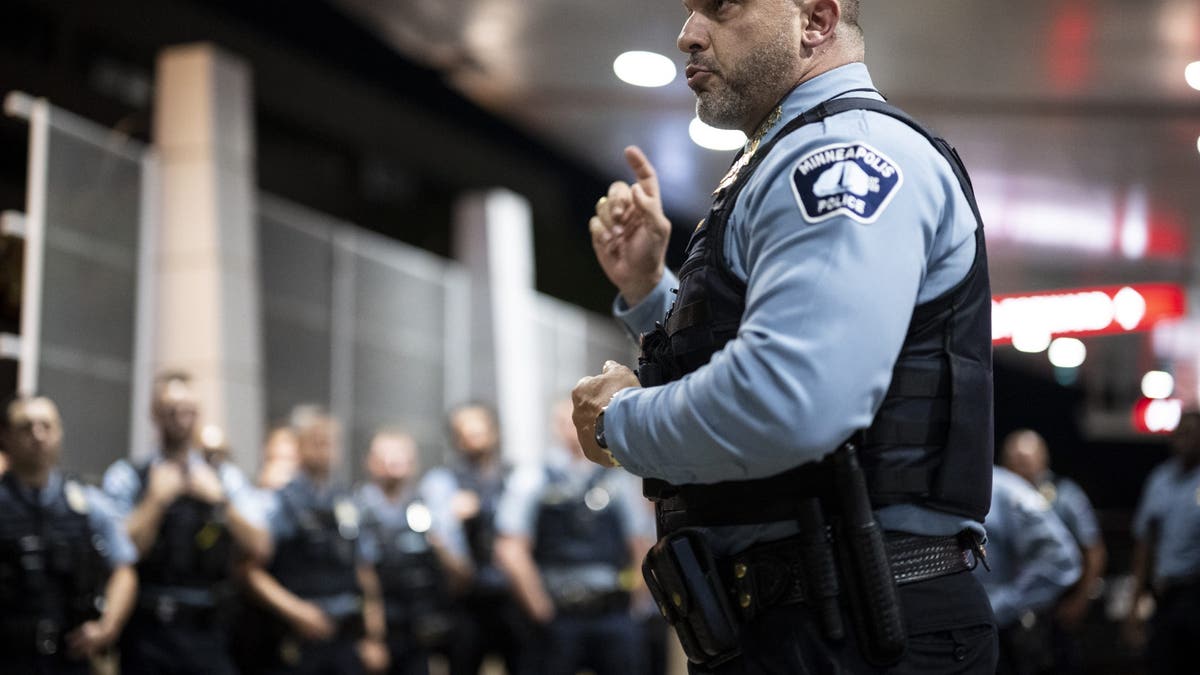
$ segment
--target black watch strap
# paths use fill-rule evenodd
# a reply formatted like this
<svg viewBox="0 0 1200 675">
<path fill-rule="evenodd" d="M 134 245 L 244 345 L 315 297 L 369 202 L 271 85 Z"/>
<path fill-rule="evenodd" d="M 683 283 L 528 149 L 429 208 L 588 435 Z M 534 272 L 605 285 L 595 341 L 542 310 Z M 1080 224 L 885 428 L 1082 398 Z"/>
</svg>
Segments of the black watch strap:
<svg viewBox="0 0 1200 675">
<path fill-rule="evenodd" d="M 596 418 L 594 438 L 598 446 L 603 449 L 607 449 L 608 447 L 606 439 L 604 421 L 605 412 L 602 410 Z"/>
</svg>

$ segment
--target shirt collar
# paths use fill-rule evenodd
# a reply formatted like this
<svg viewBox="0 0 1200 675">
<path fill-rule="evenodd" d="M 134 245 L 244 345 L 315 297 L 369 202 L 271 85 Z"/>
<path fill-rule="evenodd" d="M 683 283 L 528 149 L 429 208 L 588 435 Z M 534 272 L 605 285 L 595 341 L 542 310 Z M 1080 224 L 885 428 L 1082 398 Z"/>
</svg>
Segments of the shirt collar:
<svg viewBox="0 0 1200 675">
<path fill-rule="evenodd" d="M 800 84 L 785 96 L 781 104 L 782 114 L 764 136 L 764 142 L 770 139 L 785 125 L 794 118 L 822 103 L 852 91 L 852 96 L 884 100 L 877 91 L 857 91 L 861 89 L 876 90 L 873 81 L 865 64 L 860 62 L 855 62 L 833 69 Z"/>
<path fill-rule="evenodd" d="M 53 496 L 59 492 L 63 479 L 61 472 L 56 469 L 52 469 L 49 474 L 45 486 L 36 491 L 39 506 L 48 506 L 53 500 Z M 34 502 L 35 493 L 35 489 L 14 476 L 14 483 L 21 497 L 30 503 Z"/>
</svg>

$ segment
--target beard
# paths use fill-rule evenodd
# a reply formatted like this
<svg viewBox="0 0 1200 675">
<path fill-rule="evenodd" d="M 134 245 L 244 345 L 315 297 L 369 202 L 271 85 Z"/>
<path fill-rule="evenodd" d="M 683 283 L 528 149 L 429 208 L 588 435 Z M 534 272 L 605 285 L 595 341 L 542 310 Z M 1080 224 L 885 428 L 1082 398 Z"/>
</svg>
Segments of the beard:
<svg viewBox="0 0 1200 675">
<path fill-rule="evenodd" d="M 720 77 L 712 78 L 710 88 L 697 93 L 696 112 L 701 121 L 713 127 L 725 129 L 743 129 L 759 121 L 746 118 L 781 98 L 788 83 L 782 79 L 783 73 L 789 73 L 798 54 L 793 34 L 782 25 L 780 31 L 759 49 L 750 52 L 742 62 L 720 71 Z"/>
</svg>

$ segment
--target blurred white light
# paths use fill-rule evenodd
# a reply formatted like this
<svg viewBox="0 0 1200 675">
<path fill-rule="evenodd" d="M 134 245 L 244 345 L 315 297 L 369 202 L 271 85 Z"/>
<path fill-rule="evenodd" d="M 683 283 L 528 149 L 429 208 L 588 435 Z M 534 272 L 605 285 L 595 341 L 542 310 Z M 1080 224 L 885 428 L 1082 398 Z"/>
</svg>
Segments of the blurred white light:
<svg viewBox="0 0 1200 675">
<path fill-rule="evenodd" d="M 676 67 L 673 61 L 667 57 L 653 52 L 641 51 L 629 51 L 618 56 L 613 63 L 614 72 L 623 82 L 642 87 L 662 87 L 672 82 L 676 76 Z"/>
<path fill-rule="evenodd" d="M 1200 61 L 1189 63 L 1189 65 L 1185 67 L 1185 78 L 1189 86 L 1196 90 L 1200 90 Z"/>
<path fill-rule="evenodd" d="M 222 429 L 216 425 L 208 424 L 203 427 L 200 436 L 201 443 L 204 447 L 211 448 L 221 448 L 225 443 L 225 435 Z"/>
<path fill-rule="evenodd" d="M 430 509 L 422 503 L 414 502 L 406 509 L 406 520 L 410 528 L 415 532 L 423 534 L 431 530 L 433 518 Z"/>
<path fill-rule="evenodd" d="M 1019 351 L 1026 353 L 1040 353 L 1047 350 L 1051 342 L 1051 334 L 1047 331 L 1034 326 L 1022 326 L 1013 332 L 1012 339 L 1012 346 Z"/>
<path fill-rule="evenodd" d="M 1172 375 L 1164 371 L 1149 371 L 1143 377 L 1141 383 L 1141 391 L 1146 398 L 1155 399 L 1165 399 L 1170 397 L 1174 391 L 1175 382 Z"/>
<path fill-rule="evenodd" d="M 1086 360 L 1086 347 L 1084 343 L 1076 338 L 1063 337 L 1052 340 L 1048 350 L 1048 358 L 1053 365 L 1060 368 L 1077 368 Z"/>
<path fill-rule="evenodd" d="M 1197 148 L 1199 152 L 1200 150 L 1200 137 L 1198 137 L 1197 140 Z"/>
<path fill-rule="evenodd" d="M 1144 297 L 1137 291 L 1129 287 L 1124 287 L 1113 296 L 1114 319 L 1124 330 L 1132 330 L 1138 326 L 1146 315 L 1147 305 Z"/>
<path fill-rule="evenodd" d="M 1171 432 L 1177 428 L 1181 419 L 1182 411 L 1182 401 L 1178 399 L 1170 399 L 1166 400 L 1154 400 L 1146 408 L 1143 419 L 1148 430 L 1152 432 Z"/>
<path fill-rule="evenodd" d="M 704 123 L 698 117 L 693 119 L 689 125 L 689 135 L 696 144 L 707 149 L 722 151 L 736 150 L 741 148 L 746 142 L 747 138 L 745 134 L 738 130 L 725 130 L 712 127 Z"/>
</svg>

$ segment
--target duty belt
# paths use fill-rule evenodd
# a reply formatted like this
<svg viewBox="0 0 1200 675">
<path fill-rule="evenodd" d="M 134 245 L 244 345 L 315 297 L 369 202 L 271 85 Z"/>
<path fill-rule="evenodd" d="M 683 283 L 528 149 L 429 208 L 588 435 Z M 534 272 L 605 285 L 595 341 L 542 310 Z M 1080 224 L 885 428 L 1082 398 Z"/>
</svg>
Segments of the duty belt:
<svg viewBox="0 0 1200 675">
<path fill-rule="evenodd" d="M 809 587 L 801 543 L 797 536 L 755 546 L 719 562 L 726 585 L 732 590 L 738 609 L 747 622 L 769 607 L 800 603 L 808 601 Z M 982 548 L 975 543 L 973 533 L 935 537 L 887 532 L 886 543 L 891 569 L 897 585 L 902 586 L 973 569 L 982 558 Z"/>
</svg>

